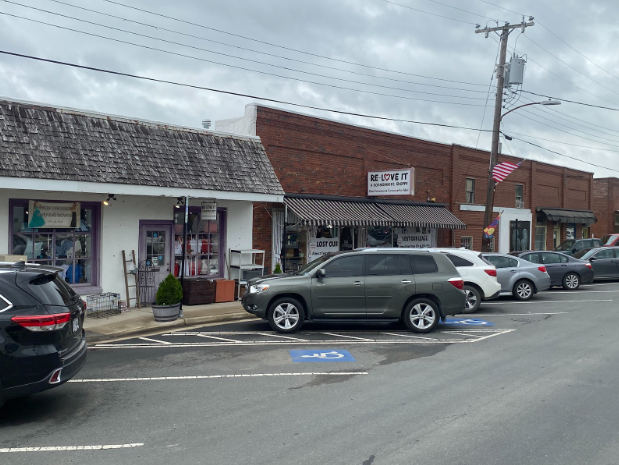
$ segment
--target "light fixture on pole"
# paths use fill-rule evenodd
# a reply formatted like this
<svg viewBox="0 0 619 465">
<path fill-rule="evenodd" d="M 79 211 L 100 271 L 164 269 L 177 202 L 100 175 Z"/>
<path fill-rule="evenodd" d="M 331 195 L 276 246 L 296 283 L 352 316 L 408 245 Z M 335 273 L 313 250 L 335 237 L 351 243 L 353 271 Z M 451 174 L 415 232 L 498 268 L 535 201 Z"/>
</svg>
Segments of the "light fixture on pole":
<svg viewBox="0 0 619 465">
<path fill-rule="evenodd" d="M 533 102 L 518 106 L 508 111 L 501 116 L 501 120 L 508 114 L 515 110 L 528 106 L 534 105 L 553 106 L 557 105 L 561 105 L 561 101 L 548 99 L 549 100 L 537 102 Z"/>
<path fill-rule="evenodd" d="M 180 207 L 185 205 L 185 198 L 183 197 L 177 197 L 177 204 L 175 206 L 176 209 L 179 209 Z"/>
</svg>

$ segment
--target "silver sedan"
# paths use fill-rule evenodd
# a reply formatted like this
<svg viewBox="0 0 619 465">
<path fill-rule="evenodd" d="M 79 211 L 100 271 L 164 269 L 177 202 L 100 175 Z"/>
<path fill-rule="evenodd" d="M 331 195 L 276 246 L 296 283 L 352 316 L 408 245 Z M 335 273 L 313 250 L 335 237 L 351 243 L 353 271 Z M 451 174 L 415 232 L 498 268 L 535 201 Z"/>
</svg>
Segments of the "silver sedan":
<svg viewBox="0 0 619 465">
<path fill-rule="evenodd" d="M 501 295 L 512 295 L 519 300 L 528 300 L 532 298 L 535 293 L 549 289 L 551 284 L 551 280 L 545 266 L 527 261 L 517 257 L 509 255 L 497 253 L 483 253 L 482 257 L 496 267 L 497 273 L 497 279 L 501 287 Z"/>
</svg>

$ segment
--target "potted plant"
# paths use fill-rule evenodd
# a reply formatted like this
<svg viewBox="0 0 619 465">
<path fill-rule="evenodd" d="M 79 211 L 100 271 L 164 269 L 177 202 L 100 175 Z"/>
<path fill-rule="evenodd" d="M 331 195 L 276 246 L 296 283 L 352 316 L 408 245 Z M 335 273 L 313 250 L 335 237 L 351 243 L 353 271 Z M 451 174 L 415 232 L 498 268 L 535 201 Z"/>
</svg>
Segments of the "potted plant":
<svg viewBox="0 0 619 465">
<path fill-rule="evenodd" d="M 156 295 L 156 301 L 152 304 L 152 308 L 155 320 L 159 322 L 173 321 L 177 319 L 180 313 L 180 303 L 183 297 L 183 293 L 181 285 L 178 279 L 171 274 L 169 274 L 159 285 Z"/>
<path fill-rule="evenodd" d="M 277 262 L 273 272 L 274 274 L 278 274 L 282 273 L 282 270 L 279 262 Z"/>
</svg>

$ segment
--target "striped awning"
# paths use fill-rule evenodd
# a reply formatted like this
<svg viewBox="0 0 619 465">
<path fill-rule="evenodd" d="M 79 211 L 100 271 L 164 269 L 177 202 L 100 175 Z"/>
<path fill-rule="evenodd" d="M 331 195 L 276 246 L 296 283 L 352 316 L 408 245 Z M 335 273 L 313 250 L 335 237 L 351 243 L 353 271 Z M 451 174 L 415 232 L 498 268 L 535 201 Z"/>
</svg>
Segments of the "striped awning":
<svg viewBox="0 0 619 465">
<path fill-rule="evenodd" d="M 387 226 L 391 225 L 393 220 L 388 214 L 373 203 L 335 200 L 327 200 L 307 198 L 290 198 L 286 197 L 284 200 L 285 205 L 297 216 L 300 223 L 304 225 L 317 226 L 323 225 L 344 226 Z"/>
<path fill-rule="evenodd" d="M 573 223 L 584 224 L 589 226 L 597 221 L 593 211 L 585 210 L 552 209 L 552 208 L 539 207 L 538 210 L 544 213 L 548 220 L 564 223 Z"/>
<path fill-rule="evenodd" d="M 453 229 L 463 229 L 467 226 L 456 217 L 443 206 L 385 203 L 378 201 L 361 201 L 290 197 L 286 197 L 284 201 L 290 212 L 296 217 L 294 222 L 310 226 L 380 226 L 403 227 L 427 227 Z"/>
<path fill-rule="evenodd" d="M 405 227 L 426 227 L 452 229 L 465 229 L 466 225 L 461 221 L 446 208 L 442 206 L 410 205 L 411 204 L 387 204 L 377 203 L 378 206 L 390 215 L 394 222 L 394 226 Z"/>
</svg>

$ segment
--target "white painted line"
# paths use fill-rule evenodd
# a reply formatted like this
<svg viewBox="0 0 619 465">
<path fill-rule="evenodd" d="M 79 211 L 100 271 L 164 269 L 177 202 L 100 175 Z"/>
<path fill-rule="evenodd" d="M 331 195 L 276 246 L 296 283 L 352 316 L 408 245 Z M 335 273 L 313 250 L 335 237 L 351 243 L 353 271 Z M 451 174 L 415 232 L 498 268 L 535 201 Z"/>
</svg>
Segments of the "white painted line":
<svg viewBox="0 0 619 465">
<path fill-rule="evenodd" d="M 452 331 L 453 334 L 457 334 L 462 335 L 468 337 L 479 337 L 479 335 L 478 334 L 474 334 L 466 333 L 462 331 Z"/>
<path fill-rule="evenodd" d="M 566 314 L 569 312 L 546 312 L 542 313 L 521 313 L 517 314 L 497 313 L 489 314 L 477 313 L 474 315 L 483 316 L 492 316 L 490 317 L 499 316 L 521 316 L 542 315 L 553 315 Z"/>
<path fill-rule="evenodd" d="M 290 340 L 300 342 L 309 342 L 309 340 L 291 337 L 287 336 L 283 336 L 278 334 L 264 333 L 257 333 L 255 334 L 278 338 Z"/>
<path fill-rule="evenodd" d="M 0 453 L 38 452 L 47 452 L 70 451 L 95 450 L 108 450 L 115 449 L 134 448 L 144 446 L 144 443 L 136 443 L 132 444 L 119 444 L 97 445 L 75 446 L 53 446 L 31 447 L 1 448 L 0 449 Z"/>
<path fill-rule="evenodd" d="M 322 332 L 321 334 L 330 335 L 330 336 L 339 337 L 349 338 L 351 339 L 363 341 L 374 341 L 373 339 L 363 338 L 358 337 L 354 336 L 350 336 L 343 334 L 339 334 L 326 332 Z"/>
<path fill-rule="evenodd" d="M 436 341 L 438 339 L 433 338 L 418 336 L 407 334 L 390 333 L 385 332 L 379 334 L 384 334 L 394 336 L 409 338 L 414 338 L 428 340 L 432 341 Z"/>
<path fill-rule="evenodd" d="M 368 375 L 368 372 L 304 372 L 300 373 L 272 373 L 250 374 L 207 375 L 185 376 L 153 377 L 119 378 L 82 379 L 72 379 L 67 382 L 74 383 L 97 383 L 112 382 L 157 381 L 182 380 L 195 380 L 214 379 L 237 378 L 275 377 L 310 376 L 337 376 L 360 375 Z"/>
<path fill-rule="evenodd" d="M 167 344 L 172 344 L 169 342 L 163 341 L 155 339 L 153 339 L 145 337 L 139 337 L 139 339 L 147 341 L 156 342 L 160 344 L 166 345 Z"/>
<path fill-rule="evenodd" d="M 496 302 L 488 301 L 483 303 L 482 306 L 505 305 L 526 305 L 535 304 L 558 303 L 564 304 L 569 303 L 576 303 L 581 302 L 585 303 L 598 302 L 612 302 L 615 300 L 612 299 L 608 300 L 560 300 L 556 301 L 546 300 L 540 300 L 521 302 Z"/>
<path fill-rule="evenodd" d="M 488 339 L 496 336 L 509 333 L 515 331 L 515 329 L 510 329 L 512 330 L 506 330 L 500 333 L 496 334 L 492 334 L 485 336 L 473 341 L 468 341 L 471 342 L 478 342 L 482 340 Z"/>
<path fill-rule="evenodd" d="M 219 340 L 231 343 L 238 343 L 239 341 L 226 338 L 216 337 L 218 336 L 212 336 L 202 333 L 194 333 L 194 335 L 199 337 L 208 338 Z"/>
<path fill-rule="evenodd" d="M 585 292 L 587 293 L 619 293 L 619 289 L 610 291 L 606 290 L 585 290 L 583 289 L 584 292 L 579 292 L 578 294 L 581 295 Z M 576 292 L 572 291 L 552 291 L 552 294 L 573 294 Z"/>
<path fill-rule="evenodd" d="M 593 283 L 585 284 L 581 285 L 584 287 L 591 286 L 606 286 L 614 284 L 619 284 L 619 283 L 610 281 L 612 282 L 600 283 Z"/>
</svg>

